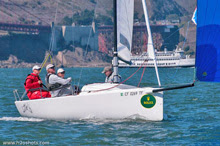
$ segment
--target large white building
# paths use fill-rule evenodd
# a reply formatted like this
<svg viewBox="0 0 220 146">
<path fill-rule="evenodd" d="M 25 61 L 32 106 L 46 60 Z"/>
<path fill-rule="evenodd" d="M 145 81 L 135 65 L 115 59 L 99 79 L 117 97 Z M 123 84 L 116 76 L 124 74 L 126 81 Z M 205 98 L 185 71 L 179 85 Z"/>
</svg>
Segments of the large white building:
<svg viewBox="0 0 220 146">
<path fill-rule="evenodd" d="M 85 49 L 87 45 L 88 44 L 91 49 L 94 50 L 98 50 L 98 33 L 96 32 L 95 31 L 92 26 L 56 26 L 56 41 L 58 42 L 61 38 L 62 36 L 66 43 L 66 44 L 70 44 L 68 43 L 72 42 L 74 46 L 78 46 L 79 45 L 81 46 Z M 55 46 L 54 45 L 55 50 L 60 49 Z M 90 35 L 90 39 L 89 37 Z"/>
</svg>

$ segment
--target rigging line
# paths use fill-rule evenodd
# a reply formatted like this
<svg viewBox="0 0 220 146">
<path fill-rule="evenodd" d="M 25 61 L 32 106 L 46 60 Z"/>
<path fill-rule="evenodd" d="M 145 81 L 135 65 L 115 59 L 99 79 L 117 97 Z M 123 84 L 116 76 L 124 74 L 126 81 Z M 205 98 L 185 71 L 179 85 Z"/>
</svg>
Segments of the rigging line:
<svg viewBox="0 0 220 146">
<path fill-rule="evenodd" d="M 189 20 L 189 21 L 183 24 L 183 26 L 178 29 L 166 38 L 165 37 L 164 41 L 171 37 L 173 35 L 178 31 L 183 28 L 184 28 L 187 23 L 190 24 L 188 23 L 192 20 Z M 136 58 L 139 59 L 143 57 L 146 53 L 142 53 L 139 57 Z M 128 70 L 128 67 L 126 70 L 122 72 L 122 74 Z M 154 45 L 152 44 L 147 44 L 147 46 L 150 45 Z"/>
<path fill-rule="evenodd" d="M 137 59 L 139 59 L 148 54 L 146 53 L 148 52 L 143 52 L 141 55 L 136 58 Z M 146 45 L 148 50 L 148 46 L 154 45 L 152 43 L 147 43 Z M 129 67 L 125 69 L 122 73 L 123 75 L 126 71 L 127 73 L 127 71 L 129 68 Z M 141 36 L 141 40 L 143 41 L 142 44 L 144 42 L 143 39 L 142 35 Z M 144 43 L 143 46 L 141 47 L 144 47 Z M 141 31 L 140 35 L 142 33 Z M 143 27 L 145 26 L 140 26 Z M 144 36 L 144 33 L 143 34 Z"/>
<path fill-rule="evenodd" d="M 53 19 L 55 19 L 54 24 L 56 24 L 57 16 L 59 3 L 57 1 L 57 5 L 55 14 L 55 18 Z"/>
<path fill-rule="evenodd" d="M 112 87 L 104 89 L 92 91 L 90 92 L 98 92 L 112 89 L 117 87 L 125 82 L 135 75 L 143 66 L 146 60 L 142 63 L 142 64 L 133 74 L 123 81 L 116 85 Z"/>
<path fill-rule="evenodd" d="M 187 33 L 188 35 L 188 30 L 189 24 L 191 20 L 187 22 L 182 26 L 182 27 L 178 29 L 170 35 L 165 39 L 164 40 L 164 41 L 171 37 L 171 36 L 184 27 L 185 27 L 185 26 L 188 22 Z M 138 59 L 145 55 L 145 53 L 143 53 L 136 59 Z M 124 71 L 123 72 L 123 73 L 128 70 L 128 68 Z M 184 46 L 185 44 L 186 39 L 185 37 Z M 152 44 L 146 44 L 149 45 L 154 45 Z M 176 72 L 175 75 L 177 72 L 176 70 Z"/>
<path fill-rule="evenodd" d="M 40 72 L 41 72 L 47 61 L 50 56 L 50 54 L 48 54 L 45 58 L 43 62 L 41 63 L 41 67 Z"/>
<path fill-rule="evenodd" d="M 168 39 L 178 31 L 183 28 L 184 28 L 186 24 L 190 22 L 192 20 L 189 20 L 189 21 L 183 24 L 183 26 L 178 29 L 171 34 L 166 38 L 163 40 L 166 41 Z"/>
<path fill-rule="evenodd" d="M 184 49 L 185 44 L 187 39 L 186 39 L 188 35 L 188 33 L 189 25 L 190 21 L 188 21 L 187 30 L 185 35 L 185 39 L 182 47 Z"/>
<path fill-rule="evenodd" d="M 139 59 L 142 58 L 145 54 L 146 56 L 146 51 L 145 53 L 143 53 L 139 56 L 135 59 Z M 126 74 L 129 68 L 128 66 L 121 74 L 124 74 L 126 71 Z M 145 62 L 144 60 L 143 64 Z"/>
<path fill-rule="evenodd" d="M 52 48 L 53 36 L 54 36 L 53 33 L 53 26 L 51 29 L 51 35 L 49 48 L 49 52 L 51 52 Z"/>
<path fill-rule="evenodd" d="M 20 6 L 10 0 L 7 1 L 9 1 L 14 4 L 14 5 L 18 7 L 30 15 L 37 18 L 41 21 L 46 23 L 46 24 L 50 25 L 50 24 L 37 16 L 24 9 Z"/>
<path fill-rule="evenodd" d="M 182 47 L 183 49 L 187 40 L 188 33 L 190 21 L 188 21 L 187 30 L 186 30 L 184 42 Z M 176 68 L 176 70 L 173 76 L 172 77 L 176 77 L 177 73 L 179 70 L 179 68 Z M 166 77 L 170 79 L 169 80 L 172 78 L 169 76 Z M 180 63 L 180 59 L 178 62 L 178 66 Z"/>
<path fill-rule="evenodd" d="M 142 74 L 139 82 L 137 87 L 139 87 L 143 77 L 145 70 L 147 66 L 144 66 Z"/>
<path fill-rule="evenodd" d="M 96 14 L 96 10 L 97 4 L 96 2 L 95 7 L 94 14 L 92 24 L 90 29 L 89 36 L 86 47 L 86 51 L 85 55 L 87 55 L 89 43 L 91 36 L 93 28 L 93 26 L 92 26 L 94 22 Z M 80 83 L 82 75 L 83 67 L 81 67 L 80 76 L 79 77 L 78 85 L 79 87 Z"/>
<path fill-rule="evenodd" d="M 57 4 L 56 11 L 55 16 L 54 20 L 55 18 L 54 24 L 51 31 L 52 32 L 51 35 L 50 44 L 48 54 L 45 58 L 41 65 L 41 67 L 42 69 L 45 65 L 48 59 L 50 58 L 51 64 L 53 64 L 53 58 L 52 60 L 53 54 L 52 55 L 54 41 L 55 31 L 55 26 L 54 26 L 56 22 L 57 13 L 58 7 L 58 2 Z M 55 65 L 56 67 L 56 64 Z"/>
<path fill-rule="evenodd" d="M 50 31 L 52 31 L 51 38 L 49 51 L 52 53 L 54 48 L 55 32 L 55 27 L 57 15 L 58 7 L 58 1 L 57 3 L 56 12 L 55 13 L 54 22 L 52 26 L 52 30 Z"/>
<path fill-rule="evenodd" d="M 51 54 L 50 58 L 52 65 L 53 63 L 53 56 L 54 58 L 53 54 L 54 48 L 54 43 L 56 43 L 55 36 L 56 38 L 56 27 L 55 26 L 57 18 L 57 15 L 59 3 L 57 1 L 57 5 L 54 19 L 54 24 L 52 30 L 53 28 L 52 32 L 53 30 L 52 43 Z M 57 65 L 55 60 L 54 63 L 55 67 Z"/>
<path fill-rule="evenodd" d="M 58 1 L 57 4 L 54 20 L 54 23 L 52 27 L 52 33 L 51 37 L 50 48 L 49 49 L 51 52 L 52 54 L 54 47 L 54 43 L 55 37 L 54 39 L 55 35 L 55 27 L 57 15 L 58 7 Z"/>
</svg>

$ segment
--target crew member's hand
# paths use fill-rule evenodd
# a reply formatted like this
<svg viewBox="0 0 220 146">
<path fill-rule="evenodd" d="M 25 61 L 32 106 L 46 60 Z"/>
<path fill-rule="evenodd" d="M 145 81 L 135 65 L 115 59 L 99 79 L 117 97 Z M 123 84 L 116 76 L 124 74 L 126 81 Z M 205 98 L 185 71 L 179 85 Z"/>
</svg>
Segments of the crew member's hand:
<svg viewBox="0 0 220 146">
<path fill-rule="evenodd" d="M 40 80 L 37 82 L 40 84 L 42 84 L 42 81 Z"/>
<path fill-rule="evenodd" d="M 70 82 L 72 81 L 72 78 L 70 77 L 66 78 L 71 81 Z"/>
</svg>

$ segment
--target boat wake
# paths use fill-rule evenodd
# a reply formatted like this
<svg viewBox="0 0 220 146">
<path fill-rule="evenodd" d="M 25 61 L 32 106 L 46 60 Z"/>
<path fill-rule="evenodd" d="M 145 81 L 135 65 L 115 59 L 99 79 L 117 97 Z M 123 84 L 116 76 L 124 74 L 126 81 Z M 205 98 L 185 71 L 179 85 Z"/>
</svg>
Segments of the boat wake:
<svg viewBox="0 0 220 146">
<path fill-rule="evenodd" d="M 45 120 L 43 119 L 32 118 L 24 117 L 2 117 L 1 119 L 0 117 L 0 121 L 22 121 L 35 122 L 41 122 Z"/>
<path fill-rule="evenodd" d="M 147 119 L 144 117 L 137 114 L 124 118 L 120 119 L 112 119 L 106 118 L 108 119 L 102 119 L 94 117 L 88 117 L 81 119 L 77 120 L 79 123 L 79 121 L 89 123 L 91 123 L 99 125 L 113 123 L 131 122 L 145 122 L 149 121 L 149 122 L 152 120 Z M 72 120 L 68 120 L 69 122 L 73 122 Z"/>
<path fill-rule="evenodd" d="M 93 116 L 90 116 L 82 119 L 74 120 L 54 120 L 56 121 L 71 122 L 75 122 L 79 123 L 83 122 L 97 124 L 99 125 L 100 124 L 114 123 L 129 122 L 144 122 L 149 121 L 149 122 L 152 120 L 146 119 L 147 118 L 141 116 L 137 114 L 124 118 L 120 119 L 103 119 L 97 118 Z M 0 121 L 14 121 L 31 122 L 40 122 L 48 120 L 51 120 L 49 119 L 42 119 L 36 118 L 20 117 L 2 117 L 1 116 Z"/>
</svg>

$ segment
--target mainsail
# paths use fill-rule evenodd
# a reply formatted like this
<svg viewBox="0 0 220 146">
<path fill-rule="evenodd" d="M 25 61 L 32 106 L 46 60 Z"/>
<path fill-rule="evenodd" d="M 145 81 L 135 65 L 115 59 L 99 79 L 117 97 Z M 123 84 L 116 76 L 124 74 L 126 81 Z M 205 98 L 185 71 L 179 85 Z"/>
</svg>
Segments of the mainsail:
<svg viewBox="0 0 220 146">
<path fill-rule="evenodd" d="M 197 34 L 196 55 L 196 75 L 198 80 L 203 81 L 220 82 L 220 35 L 219 37 L 220 31 L 220 1 L 218 0 L 198 0 L 197 3 Z"/>
<path fill-rule="evenodd" d="M 132 39 L 133 29 L 133 24 L 134 6 L 134 0 L 118 0 L 117 3 L 117 43 L 118 55 L 121 60 L 126 62 L 130 62 L 131 58 Z"/>
</svg>

